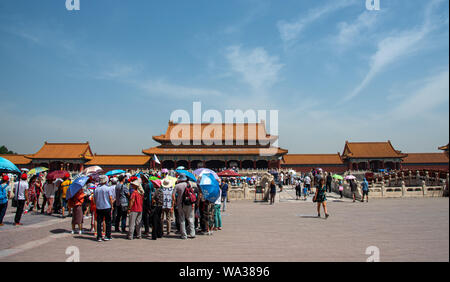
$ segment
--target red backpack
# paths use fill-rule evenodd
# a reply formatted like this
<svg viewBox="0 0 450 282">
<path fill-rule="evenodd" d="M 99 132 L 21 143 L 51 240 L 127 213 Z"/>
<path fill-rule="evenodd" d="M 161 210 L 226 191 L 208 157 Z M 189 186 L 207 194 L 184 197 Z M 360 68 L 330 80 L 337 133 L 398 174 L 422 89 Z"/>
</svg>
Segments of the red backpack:
<svg viewBox="0 0 450 282">
<path fill-rule="evenodd" d="M 187 206 L 187 205 L 191 205 L 195 203 L 196 201 L 196 196 L 194 191 L 189 182 L 187 182 L 187 186 L 184 191 L 182 200 L 183 204 Z"/>
</svg>

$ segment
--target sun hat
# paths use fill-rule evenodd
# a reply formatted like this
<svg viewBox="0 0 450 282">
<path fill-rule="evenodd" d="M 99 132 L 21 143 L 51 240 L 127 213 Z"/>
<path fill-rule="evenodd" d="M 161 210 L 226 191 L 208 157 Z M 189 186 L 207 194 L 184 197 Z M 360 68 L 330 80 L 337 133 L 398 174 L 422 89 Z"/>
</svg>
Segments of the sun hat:
<svg viewBox="0 0 450 282">
<path fill-rule="evenodd" d="M 109 179 L 108 178 L 106 175 L 100 175 L 99 179 L 99 183 L 102 184 L 107 183 Z"/>
<path fill-rule="evenodd" d="M 4 182 L 8 182 L 9 180 L 9 179 L 8 175 L 3 175 L 2 179 Z"/>
<path fill-rule="evenodd" d="M 173 185 L 172 181 L 168 178 L 164 178 L 164 180 L 162 182 L 161 186 L 164 188 L 171 188 Z"/>
<path fill-rule="evenodd" d="M 24 172 L 21 176 L 22 181 L 23 180 L 27 180 L 27 174 L 25 173 Z"/>
</svg>

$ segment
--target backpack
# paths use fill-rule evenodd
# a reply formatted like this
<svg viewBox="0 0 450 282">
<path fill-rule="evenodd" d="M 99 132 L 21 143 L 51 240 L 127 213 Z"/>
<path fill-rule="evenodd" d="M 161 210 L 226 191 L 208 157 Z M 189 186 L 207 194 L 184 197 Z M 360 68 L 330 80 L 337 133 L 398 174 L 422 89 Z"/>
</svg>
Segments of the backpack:
<svg viewBox="0 0 450 282">
<path fill-rule="evenodd" d="M 191 205 L 195 203 L 197 199 L 194 191 L 189 182 L 187 182 L 187 186 L 184 191 L 183 193 L 182 202 L 185 205 Z"/>
</svg>

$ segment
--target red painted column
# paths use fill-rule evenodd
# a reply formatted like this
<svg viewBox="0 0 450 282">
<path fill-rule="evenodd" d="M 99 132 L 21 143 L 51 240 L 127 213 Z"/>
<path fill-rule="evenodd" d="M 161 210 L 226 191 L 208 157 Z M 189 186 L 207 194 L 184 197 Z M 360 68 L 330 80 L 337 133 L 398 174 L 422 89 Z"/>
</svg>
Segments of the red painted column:
<svg viewBox="0 0 450 282">
<path fill-rule="evenodd" d="M 281 161 L 279 160 L 278 159 L 277 164 L 278 169 L 281 169 Z"/>
<path fill-rule="evenodd" d="M 175 159 L 174 164 L 174 169 L 178 168 L 177 167 L 177 161 Z"/>
<path fill-rule="evenodd" d="M 253 164 L 253 168 L 256 169 L 256 161 L 254 159 Z"/>
<path fill-rule="evenodd" d="M 188 164 L 188 170 L 192 169 L 191 168 L 191 162 L 189 159 Z"/>
<path fill-rule="evenodd" d="M 240 169 L 242 169 L 242 159 L 241 161 L 240 159 L 239 164 Z"/>
</svg>

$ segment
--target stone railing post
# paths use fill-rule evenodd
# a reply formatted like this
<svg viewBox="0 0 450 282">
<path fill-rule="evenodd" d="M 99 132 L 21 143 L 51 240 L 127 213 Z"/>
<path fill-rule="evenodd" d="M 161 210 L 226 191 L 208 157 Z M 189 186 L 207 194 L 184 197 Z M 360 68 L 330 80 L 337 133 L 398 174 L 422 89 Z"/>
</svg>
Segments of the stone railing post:
<svg viewBox="0 0 450 282">
<path fill-rule="evenodd" d="M 441 186 L 440 184 L 441 188 L 442 186 L 440 195 L 442 198 L 445 194 L 446 186 L 446 181 L 443 179 L 441 179 Z"/>
<path fill-rule="evenodd" d="M 426 196 L 427 194 L 427 190 L 426 181 L 423 180 L 422 183 L 422 187 L 423 195 Z"/>
<path fill-rule="evenodd" d="M 243 189 L 245 190 L 243 190 L 244 196 L 243 194 L 244 198 L 245 199 L 249 199 L 249 188 L 247 183 L 244 183 Z"/>
<path fill-rule="evenodd" d="M 425 179 L 426 185 L 429 185 L 429 179 L 430 181 L 429 173 L 427 170 L 425 173 Z"/>
<path fill-rule="evenodd" d="M 402 197 L 405 197 L 406 193 L 406 188 L 405 181 L 402 181 L 401 184 L 402 193 Z"/>
<path fill-rule="evenodd" d="M 420 173 L 417 169 L 416 174 L 416 185 L 419 186 L 420 184 Z"/>
<path fill-rule="evenodd" d="M 381 196 L 384 197 L 385 197 L 385 184 L 383 180 L 381 183 Z"/>
</svg>

